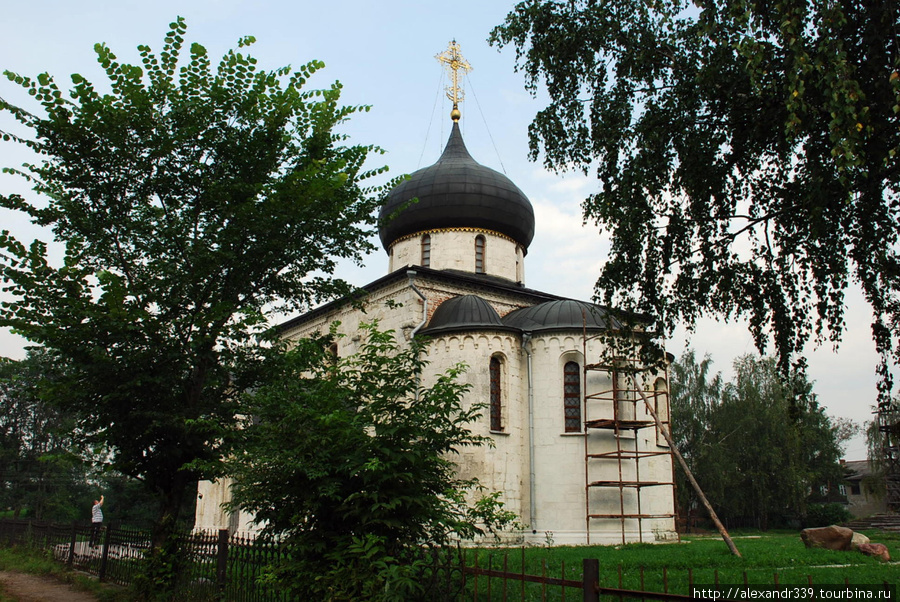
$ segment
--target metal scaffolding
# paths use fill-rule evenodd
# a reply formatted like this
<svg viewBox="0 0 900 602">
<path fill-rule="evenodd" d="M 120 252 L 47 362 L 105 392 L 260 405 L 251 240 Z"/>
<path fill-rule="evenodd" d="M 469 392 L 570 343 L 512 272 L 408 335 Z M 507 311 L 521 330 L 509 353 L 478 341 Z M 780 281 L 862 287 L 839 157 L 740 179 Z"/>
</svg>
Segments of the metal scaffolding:
<svg viewBox="0 0 900 602">
<path fill-rule="evenodd" d="M 636 527 L 639 542 L 643 542 L 644 520 L 674 518 L 674 467 L 671 448 L 660 444 L 657 423 L 645 407 L 642 392 L 638 390 L 639 374 L 643 370 L 636 358 L 617 358 L 609 362 L 588 363 L 588 341 L 595 338 L 584 332 L 584 351 L 585 363 L 583 368 L 585 485 L 585 496 L 587 543 L 590 543 L 592 526 L 596 521 L 614 519 L 619 521 L 622 543 L 626 543 L 626 534 L 629 527 Z M 673 511 L 648 513 L 644 494 L 647 489 L 661 487 L 670 487 Z M 652 480 L 647 462 L 659 456 L 670 456 L 669 461 L 672 470 L 665 480 Z M 667 376 L 663 376 L 665 386 L 652 392 L 655 406 L 668 408 L 668 389 Z M 618 509 L 610 512 L 610 506 L 615 506 L 615 496 L 605 495 L 600 503 L 592 499 L 592 492 L 618 492 Z M 645 429 L 653 429 L 652 443 L 642 447 L 640 433 Z M 592 383 L 603 382 L 607 384 L 592 392 Z M 606 373 L 608 378 L 592 378 L 598 373 Z M 609 433 L 614 441 L 614 449 L 609 449 Z M 668 409 L 664 414 L 668 422 Z"/>
<path fill-rule="evenodd" d="M 891 512 L 900 512 L 900 409 L 895 401 L 891 401 L 880 404 L 877 411 L 877 422 L 881 437 L 882 471 L 884 475 L 885 487 L 885 498 L 887 509 Z"/>
</svg>

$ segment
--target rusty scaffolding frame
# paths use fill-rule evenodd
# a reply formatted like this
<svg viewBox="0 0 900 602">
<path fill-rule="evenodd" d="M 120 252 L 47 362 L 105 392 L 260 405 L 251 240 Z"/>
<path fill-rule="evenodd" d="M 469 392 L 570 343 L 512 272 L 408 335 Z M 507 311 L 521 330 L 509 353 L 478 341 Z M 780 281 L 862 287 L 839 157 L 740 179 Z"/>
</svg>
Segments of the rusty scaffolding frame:
<svg viewBox="0 0 900 602">
<path fill-rule="evenodd" d="M 877 425 L 882 437 L 881 453 L 882 471 L 884 475 L 885 495 L 886 508 L 891 512 L 900 512 L 900 409 L 895 400 L 879 404 L 876 414 Z"/>
<path fill-rule="evenodd" d="M 626 526 L 637 526 L 638 542 L 643 542 L 644 520 L 675 518 L 674 509 L 675 490 L 674 467 L 671 447 L 660 446 L 656 420 L 645 408 L 644 395 L 638 389 L 638 374 L 644 371 L 637 358 L 618 358 L 609 362 L 589 363 L 588 342 L 603 335 L 589 336 L 585 328 L 583 336 L 583 403 L 585 475 L 585 517 L 587 544 L 591 543 L 592 522 L 605 519 L 618 519 L 622 543 L 626 543 Z M 643 493 L 646 488 L 670 487 L 673 505 L 672 513 L 644 513 Z M 647 460 L 661 456 L 670 456 L 671 474 L 667 481 L 649 480 L 641 474 L 642 466 L 647 475 Z M 617 490 L 619 497 L 618 512 L 598 511 L 592 508 L 592 490 Z M 591 392 L 591 373 L 604 372 L 609 375 L 610 387 Z M 665 383 L 663 391 L 653 391 L 655 407 L 660 407 L 661 400 L 668 409 L 668 371 L 662 377 Z M 654 444 L 642 450 L 640 432 L 645 429 L 653 429 Z M 601 447 L 603 440 L 609 441 L 601 433 L 612 433 L 616 449 L 604 451 Z M 592 473 L 606 474 L 603 478 L 593 477 Z M 625 495 L 631 490 L 634 495 Z"/>
</svg>

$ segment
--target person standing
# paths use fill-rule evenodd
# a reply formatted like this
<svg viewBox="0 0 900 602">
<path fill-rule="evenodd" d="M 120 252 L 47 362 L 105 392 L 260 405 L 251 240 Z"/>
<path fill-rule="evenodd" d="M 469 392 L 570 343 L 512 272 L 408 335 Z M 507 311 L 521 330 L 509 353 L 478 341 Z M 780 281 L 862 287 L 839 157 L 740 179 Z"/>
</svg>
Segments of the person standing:
<svg viewBox="0 0 900 602">
<path fill-rule="evenodd" d="M 99 500 L 95 500 L 92 507 L 91 516 L 92 528 L 90 542 L 90 546 L 95 546 L 99 542 L 101 529 L 102 529 L 103 517 L 102 507 L 104 502 L 104 497 L 102 494 Z"/>
</svg>

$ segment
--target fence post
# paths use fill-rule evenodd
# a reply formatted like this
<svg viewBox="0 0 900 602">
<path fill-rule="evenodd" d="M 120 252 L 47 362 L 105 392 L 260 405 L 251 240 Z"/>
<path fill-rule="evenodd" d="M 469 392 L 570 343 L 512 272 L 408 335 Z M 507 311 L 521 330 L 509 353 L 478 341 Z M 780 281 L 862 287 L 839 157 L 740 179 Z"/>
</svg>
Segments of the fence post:
<svg viewBox="0 0 900 602">
<path fill-rule="evenodd" d="M 101 583 L 105 580 L 107 569 L 110 544 L 112 526 L 111 524 L 106 527 L 103 540 L 100 564 L 98 572 L 98 579 Z"/>
<path fill-rule="evenodd" d="M 71 531 L 70 543 L 67 560 L 67 567 L 71 569 L 73 565 L 75 552 L 77 533 L 77 521 L 73 521 Z"/>
<path fill-rule="evenodd" d="M 224 593 L 226 588 L 227 566 L 229 538 L 229 531 L 226 529 L 221 529 L 218 531 L 217 552 L 217 587 L 220 594 Z"/>
<path fill-rule="evenodd" d="M 582 579 L 583 599 L 584 602 L 600 602 L 598 589 L 599 579 L 599 559 L 586 559 L 583 559 L 583 575 Z"/>
</svg>

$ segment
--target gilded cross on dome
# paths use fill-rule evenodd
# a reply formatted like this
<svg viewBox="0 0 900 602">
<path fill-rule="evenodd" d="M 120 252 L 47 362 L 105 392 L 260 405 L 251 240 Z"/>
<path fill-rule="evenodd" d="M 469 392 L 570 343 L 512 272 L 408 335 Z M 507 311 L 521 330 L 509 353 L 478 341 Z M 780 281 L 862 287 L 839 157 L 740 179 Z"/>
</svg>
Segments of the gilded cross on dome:
<svg viewBox="0 0 900 602">
<path fill-rule="evenodd" d="M 472 70 L 471 66 L 464 58 L 461 54 L 459 45 L 455 39 L 450 42 L 447 50 L 439 54 L 434 57 L 446 66 L 451 79 L 451 85 L 446 88 L 447 96 L 453 103 L 453 108 L 451 112 L 451 119 L 454 121 L 459 121 L 461 115 L 459 109 L 459 104 L 464 98 L 464 93 L 462 87 L 460 86 L 459 71 L 467 72 Z"/>
</svg>

